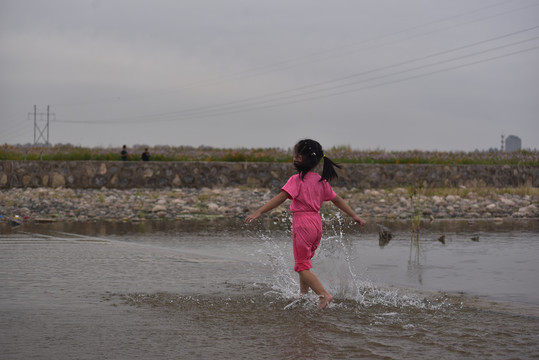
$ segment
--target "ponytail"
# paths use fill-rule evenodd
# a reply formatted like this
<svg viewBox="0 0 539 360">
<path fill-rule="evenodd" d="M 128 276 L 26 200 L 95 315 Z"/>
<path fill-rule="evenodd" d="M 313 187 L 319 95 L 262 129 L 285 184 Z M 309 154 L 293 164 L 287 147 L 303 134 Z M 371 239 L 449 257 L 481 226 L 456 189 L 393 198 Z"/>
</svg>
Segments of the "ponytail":
<svg viewBox="0 0 539 360">
<path fill-rule="evenodd" d="M 300 155 L 302 160 L 299 162 L 294 161 L 294 166 L 299 173 L 302 180 L 306 174 L 317 166 L 322 159 L 324 160 L 323 169 L 320 181 L 330 181 L 338 177 L 337 173 L 334 168 L 341 168 L 341 166 L 335 163 L 327 157 L 325 156 L 321 145 L 316 141 L 310 139 L 306 139 L 298 142 L 295 146 L 294 150 L 295 154 Z"/>
<path fill-rule="evenodd" d="M 324 154 L 323 159 L 324 160 L 322 176 L 320 181 L 326 180 L 328 182 L 337 178 L 338 178 L 338 175 L 334 167 L 341 168 L 341 166 L 335 163 L 330 159 L 326 156 Z"/>
</svg>

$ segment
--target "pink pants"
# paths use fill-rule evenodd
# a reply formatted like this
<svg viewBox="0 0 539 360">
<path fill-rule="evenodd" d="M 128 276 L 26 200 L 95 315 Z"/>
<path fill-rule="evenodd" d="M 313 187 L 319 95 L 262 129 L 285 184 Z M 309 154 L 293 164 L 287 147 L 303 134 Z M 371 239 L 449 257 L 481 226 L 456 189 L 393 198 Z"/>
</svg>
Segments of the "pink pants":
<svg viewBox="0 0 539 360">
<path fill-rule="evenodd" d="M 293 248 L 295 263 L 294 271 L 299 272 L 312 268 L 311 260 L 320 243 L 322 235 L 322 222 L 319 213 L 315 212 L 295 212 L 293 215 Z"/>
</svg>

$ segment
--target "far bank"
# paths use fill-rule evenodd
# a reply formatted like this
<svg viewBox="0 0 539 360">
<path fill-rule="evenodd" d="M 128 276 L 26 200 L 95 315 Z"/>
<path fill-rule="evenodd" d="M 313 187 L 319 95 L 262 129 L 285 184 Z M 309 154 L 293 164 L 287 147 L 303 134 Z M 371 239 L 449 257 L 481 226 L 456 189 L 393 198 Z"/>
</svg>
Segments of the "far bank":
<svg viewBox="0 0 539 360">
<path fill-rule="evenodd" d="M 246 162 L 133 162 L 111 161 L 18 161 L 0 160 L 0 189 L 25 188 L 45 188 L 99 189 L 103 188 L 116 189 L 149 188 L 153 189 L 178 188 L 213 188 L 220 187 L 279 188 L 288 177 L 295 173 L 292 163 Z M 501 165 L 442 165 L 420 164 L 343 164 L 334 186 L 352 189 L 369 189 L 403 187 L 421 187 L 428 188 L 451 187 L 539 187 L 539 166 Z"/>
</svg>

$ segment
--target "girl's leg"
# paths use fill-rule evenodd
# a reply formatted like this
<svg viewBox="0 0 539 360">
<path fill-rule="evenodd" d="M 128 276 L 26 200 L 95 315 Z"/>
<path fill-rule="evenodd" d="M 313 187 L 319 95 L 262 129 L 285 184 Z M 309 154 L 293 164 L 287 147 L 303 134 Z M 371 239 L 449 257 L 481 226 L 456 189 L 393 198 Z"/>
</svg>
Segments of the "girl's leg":
<svg viewBox="0 0 539 360">
<path fill-rule="evenodd" d="M 299 278 L 300 284 L 300 294 L 307 294 L 309 292 L 310 286 L 305 282 L 300 274 Z"/>
<path fill-rule="evenodd" d="M 316 275 L 309 270 L 299 271 L 300 283 L 300 291 L 302 294 L 306 294 L 310 288 L 320 297 L 319 308 L 325 308 L 331 302 L 333 298 L 325 289 L 320 281 Z"/>
</svg>

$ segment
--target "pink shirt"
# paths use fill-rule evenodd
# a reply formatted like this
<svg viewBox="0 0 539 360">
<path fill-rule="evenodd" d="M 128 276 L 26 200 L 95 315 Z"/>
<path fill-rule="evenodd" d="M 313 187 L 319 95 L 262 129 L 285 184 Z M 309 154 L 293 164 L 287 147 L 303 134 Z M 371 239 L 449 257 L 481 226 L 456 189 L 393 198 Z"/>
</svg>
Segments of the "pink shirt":
<svg viewBox="0 0 539 360">
<path fill-rule="evenodd" d="M 327 181 L 320 181 L 321 177 L 318 173 L 308 172 L 302 180 L 299 174 L 293 175 L 282 188 L 288 195 L 288 197 L 292 200 L 290 208 L 292 212 L 318 212 L 321 206 L 324 201 L 330 201 L 334 199 L 336 195 Z"/>
</svg>

